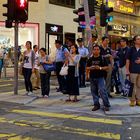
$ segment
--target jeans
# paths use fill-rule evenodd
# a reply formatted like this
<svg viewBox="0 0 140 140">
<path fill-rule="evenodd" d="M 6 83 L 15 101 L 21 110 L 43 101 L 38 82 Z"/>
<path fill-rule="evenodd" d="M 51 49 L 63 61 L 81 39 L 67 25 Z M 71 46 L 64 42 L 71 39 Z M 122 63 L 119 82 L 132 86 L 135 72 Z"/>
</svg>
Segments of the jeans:
<svg viewBox="0 0 140 140">
<path fill-rule="evenodd" d="M 29 92 L 31 91 L 32 93 L 32 85 L 31 81 L 32 69 L 27 68 L 23 68 L 23 74 L 25 82 L 26 91 Z"/>
<path fill-rule="evenodd" d="M 124 88 L 125 84 L 126 74 L 126 70 L 125 66 L 119 69 L 120 78 L 120 81 L 122 85 L 122 90 Z"/>
<path fill-rule="evenodd" d="M 90 79 L 91 85 L 91 93 L 93 97 L 94 106 L 96 106 L 100 107 L 99 98 L 99 94 L 101 98 L 102 98 L 104 106 L 106 107 L 110 107 L 110 105 L 107 92 L 106 91 L 106 87 L 104 78 L 96 78 L 92 79 L 93 78 Z"/>
<path fill-rule="evenodd" d="M 111 89 L 111 81 L 112 69 L 111 65 L 109 65 L 109 69 L 107 73 L 106 82 L 106 86 L 107 94 L 110 95 Z"/>
<path fill-rule="evenodd" d="M 40 73 L 41 85 L 42 96 L 46 96 L 45 95 L 49 96 L 50 88 L 50 79 L 51 73 L 47 72 L 49 73 Z"/>
</svg>

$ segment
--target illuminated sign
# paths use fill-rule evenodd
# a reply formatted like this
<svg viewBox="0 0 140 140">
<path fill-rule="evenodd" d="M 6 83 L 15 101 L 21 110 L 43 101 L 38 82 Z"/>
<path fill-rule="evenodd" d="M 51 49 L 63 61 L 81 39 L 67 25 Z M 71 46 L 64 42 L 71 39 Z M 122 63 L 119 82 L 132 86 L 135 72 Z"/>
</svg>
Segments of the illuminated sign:
<svg viewBox="0 0 140 140">
<path fill-rule="evenodd" d="M 134 5 L 132 1 L 128 0 L 120 0 L 122 1 L 118 0 L 114 1 L 116 0 L 108 0 L 108 3 L 109 7 L 113 7 L 114 9 L 114 11 L 116 11 L 124 13 L 134 14 Z M 96 5 L 100 6 L 102 2 L 102 0 L 97 0 L 98 4 Z"/>
<path fill-rule="evenodd" d="M 115 31 L 127 32 L 128 30 L 128 25 L 120 25 L 114 24 L 113 26 L 112 24 L 112 29 Z"/>
<path fill-rule="evenodd" d="M 58 31 L 58 27 L 57 26 L 53 26 L 49 28 L 52 30 L 50 31 L 57 32 Z"/>
</svg>

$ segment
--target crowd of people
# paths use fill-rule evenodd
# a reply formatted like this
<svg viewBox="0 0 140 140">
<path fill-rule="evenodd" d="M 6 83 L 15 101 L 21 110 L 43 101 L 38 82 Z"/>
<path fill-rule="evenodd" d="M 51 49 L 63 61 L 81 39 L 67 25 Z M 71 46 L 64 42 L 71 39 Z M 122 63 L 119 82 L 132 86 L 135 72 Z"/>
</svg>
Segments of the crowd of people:
<svg viewBox="0 0 140 140">
<path fill-rule="evenodd" d="M 135 36 L 131 45 L 128 42 L 127 38 L 121 38 L 116 44 L 115 49 L 109 46 L 109 37 L 103 37 L 101 45 L 97 44 L 98 43 L 93 43 L 92 48 L 92 52 L 89 54 L 88 47 L 84 46 L 84 41 L 81 37 L 77 39 L 77 44 L 73 41 L 74 42 L 69 41 L 63 45 L 62 41 L 58 40 L 55 41 L 56 52 L 54 61 L 52 61 L 50 57 L 46 52 L 46 48 L 40 48 L 36 45 L 34 45 L 32 50 L 32 43 L 29 41 L 26 42 L 26 49 L 23 54 L 20 60 L 22 65 L 22 72 L 25 80 L 25 84 L 27 95 L 33 94 L 33 90 L 41 89 L 41 93 L 43 98 L 48 98 L 50 93 L 50 82 L 51 72 L 45 70 L 42 64 L 55 64 L 55 71 L 57 78 L 59 87 L 57 88 L 57 92 L 61 92 L 68 95 L 68 99 L 66 99 L 66 102 L 78 102 L 79 100 L 78 96 L 81 94 L 79 88 L 86 88 L 86 77 L 88 77 L 90 82 L 91 94 L 93 98 L 94 107 L 93 107 L 92 111 L 96 111 L 96 110 L 100 109 L 100 105 L 99 98 L 101 98 L 103 102 L 105 111 L 109 111 L 111 104 L 110 106 L 109 98 L 112 98 L 111 92 L 115 90 L 117 95 L 118 94 L 124 95 L 125 80 L 128 76 L 130 80 L 134 85 L 132 97 L 130 99 L 130 106 L 134 106 L 136 105 L 140 106 L 140 35 Z M 64 66 L 68 67 L 67 75 L 61 75 L 60 72 Z M 31 80 L 33 76 L 34 75 L 32 82 Z"/>
</svg>

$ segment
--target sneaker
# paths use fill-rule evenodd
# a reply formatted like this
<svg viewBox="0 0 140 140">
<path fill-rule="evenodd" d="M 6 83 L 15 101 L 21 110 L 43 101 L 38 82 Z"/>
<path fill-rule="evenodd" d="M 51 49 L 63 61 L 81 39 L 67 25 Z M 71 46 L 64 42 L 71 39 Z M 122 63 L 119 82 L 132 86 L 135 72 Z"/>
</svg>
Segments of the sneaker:
<svg viewBox="0 0 140 140">
<path fill-rule="evenodd" d="M 44 95 L 44 98 L 48 98 L 49 96 L 48 95 Z"/>
<path fill-rule="evenodd" d="M 135 101 L 130 101 L 130 104 L 128 104 L 132 107 L 134 107 L 136 105 Z"/>
<path fill-rule="evenodd" d="M 104 111 L 109 111 L 109 107 L 104 107 Z"/>
<path fill-rule="evenodd" d="M 99 110 L 101 108 L 98 106 L 94 106 L 92 110 L 93 111 Z"/>
<path fill-rule="evenodd" d="M 140 101 L 137 101 L 136 104 L 138 106 L 140 106 Z"/>
<path fill-rule="evenodd" d="M 28 96 L 34 95 L 34 93 L 30 91 L 30 92 L 27 93 Z"/>
</svg>

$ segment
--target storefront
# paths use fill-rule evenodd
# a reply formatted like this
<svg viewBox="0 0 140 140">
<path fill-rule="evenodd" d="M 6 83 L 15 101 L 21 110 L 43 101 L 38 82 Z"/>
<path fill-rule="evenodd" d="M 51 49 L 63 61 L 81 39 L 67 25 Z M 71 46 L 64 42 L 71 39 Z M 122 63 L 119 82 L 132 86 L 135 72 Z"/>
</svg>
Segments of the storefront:
<svg viewBox="0 0 140 140">
<path fill-rule="evenodd" d="M 19 27 L 19 46 L 22 46 L 22 52 L 25 49 L 24 44 L 25 46 L 25 42 L 29 40 L 30 41 L 31 41 L 34 46 L 35 44 L 39 45 L 39 24 L 37 23 L 27 23 L 25 24 L 20 24 Z M 0 48 L 10 48 L 14 47 L 14 28 L 9 28 L 11 29 L 5 28 L 5 24 L 4 22 L 0 22 Z"/>
<path fill-rule="evenodd" d="M 55 40 L 59 40 L 63 41 L 63 26 L 59 25 L 46 23 L 46 42 L 45 40 L 46 44 L 45 42 L 46 46 L 45 45 L 46 48 L 48 53 L 53 60 L 55 55 L 56 50 L 55 45 Z"/>
</svg>

